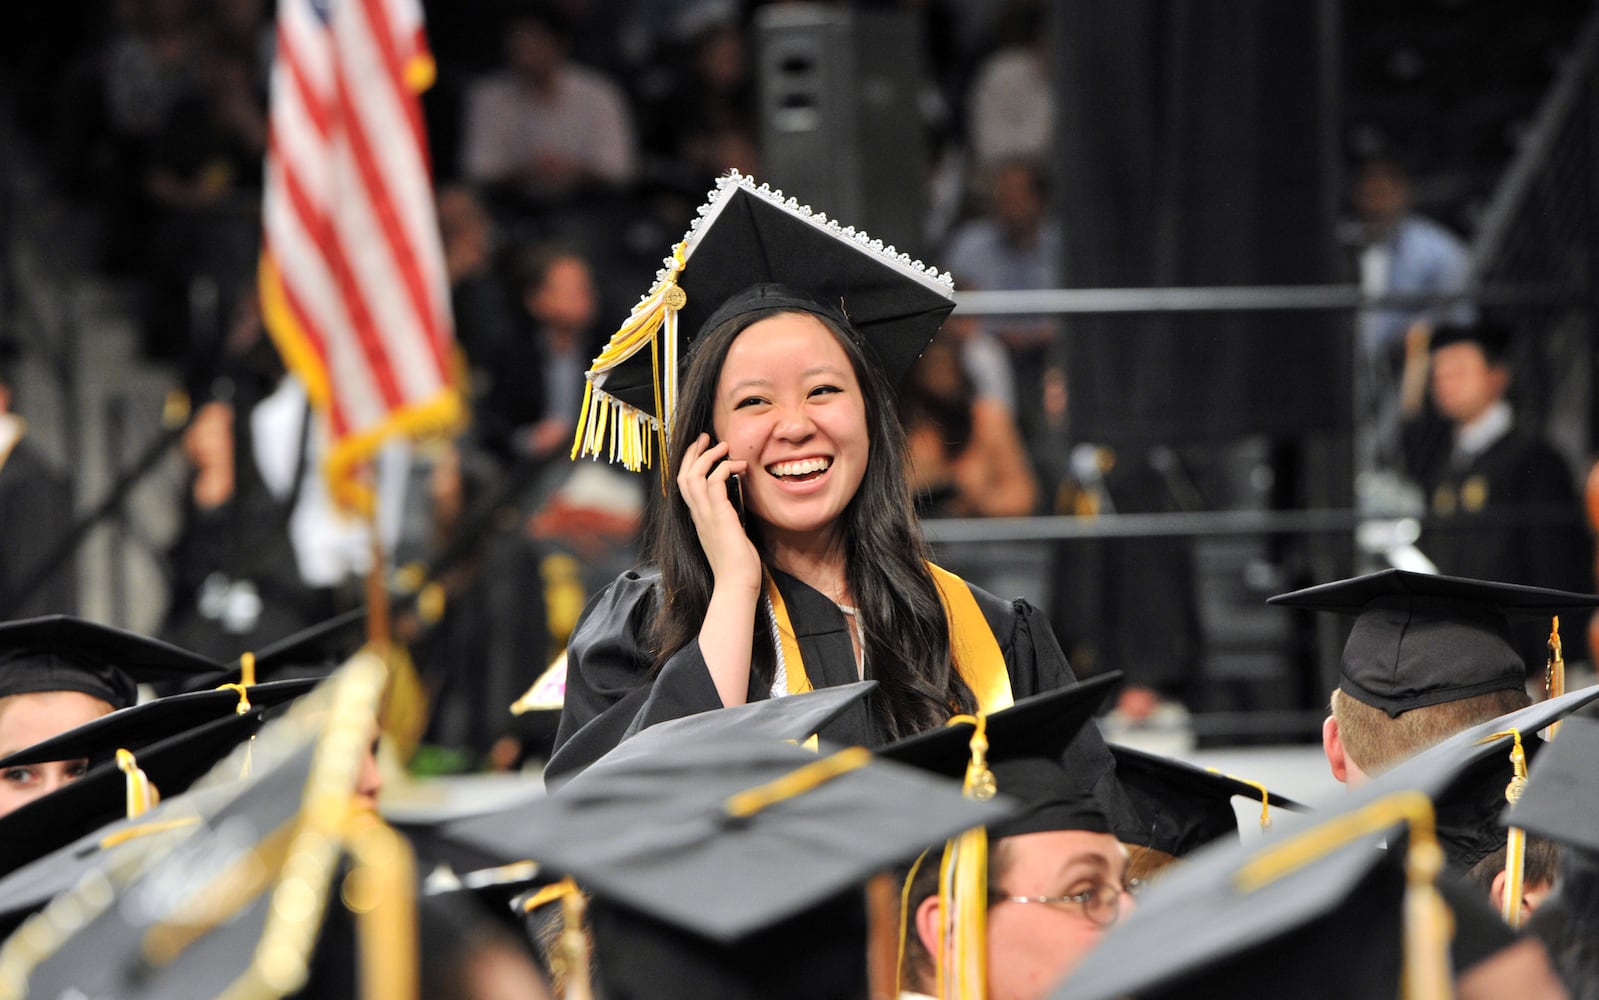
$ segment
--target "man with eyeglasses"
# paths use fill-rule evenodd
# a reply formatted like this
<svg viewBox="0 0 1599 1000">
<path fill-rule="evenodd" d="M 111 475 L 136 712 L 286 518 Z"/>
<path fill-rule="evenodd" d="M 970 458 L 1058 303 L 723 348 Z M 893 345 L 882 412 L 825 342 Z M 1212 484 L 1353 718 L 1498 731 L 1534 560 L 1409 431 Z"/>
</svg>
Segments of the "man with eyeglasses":
<svg viewBox="0 0 1599 1000">
<path fill-rule="evenodd" d="M 1127 851 L 1115 837 L 1103 807 L 1052 757 L 1027 757 L 994 762 L 992 769 L 999 793 L 1026 803 L 1023 813 L 988 828 L 987 1000 L 1036 1000 L 1045 996 L 1131 907 L 1136 886 L 1127 882 Z M 938 888 L 943 853 L 935 848 L 915 868 L 906 902 L 907 930 L 901 980 L 905 997 L 934 996 L 939 990 L 941 942 L 952 932 L 952 918 L 943 912 Z"/>
</svg>

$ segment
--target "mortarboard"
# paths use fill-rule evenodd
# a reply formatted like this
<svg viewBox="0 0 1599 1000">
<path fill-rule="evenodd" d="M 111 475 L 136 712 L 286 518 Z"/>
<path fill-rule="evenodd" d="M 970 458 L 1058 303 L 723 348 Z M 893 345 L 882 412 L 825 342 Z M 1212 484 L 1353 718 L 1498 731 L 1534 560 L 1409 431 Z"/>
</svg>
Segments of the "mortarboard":
<svg viewBox="0 0 1599 1000">
<path fill-rule="evenodd" d="M 1472 343 L 1478 345 L 1486 359 L 1493 364 L 1504 363 L 1508 357 L 1511 337 L 1509 329 L 1501 325 L 1492 323 L 1470 324 L 1440 324 L 1433 329 L 1429 341 L 1429 350 L 1433 351 L 1459 343 Z"/>
<path fill-rule="evenodd" d="M 1087 724 L 1123 675 L 1113 671 L 1076 684 L 1026 698 L 985 717 L 986 759 L 999 793 L 1021 801 L 1017 814 L 988 829 L 990 838 L 1056 829 L 1081 829 L 1107 833 L 1109 824 L 1104 805 L 1093 798 L 1089 783 L 1067 772 L 1061 762 L 1067 746 Z M 876 751 L 885 758 L 958 780 L 966 775 L 972 756 L 971 744 L 976 725 L 968 721 L 952 721 L 952 725 L 903 738 Z"/>
<path fill-rule="evenodd" d="M 1283 796 L 1268 791 L 1263 785 L 1127 746 L 1108 744 L 1116 763 L 1116 777 L 1135 809 L 1138 825 L 1115 829 L 1120 841 L 1182 857 L 1211 842 L 1226 837 L 1236 841 L 1239 827 L 1232 800 L 1237 795 L 1262 803 L 1262 827 L 1269 825 L 1269 809 L 1276 808 L 1303 813 L 1309 808 Z"/>
<path fill-rule="evenodd" d="M 844 712 L 862 704 L 879 683 L 875 679 L 823 688 L 790 696 L 771 698 L 699 713 L 658 723 L 624 739 L 582 773 L 598 768 L 624 766 L 639 759 L 668 751 L 674 745 L 697 740 L 727 737 L 751 740 L 768 740 L 804 743 Z M 546 784 L 553 790 L 572 778 L 568 775 L 553 779 L 546 775 Z"/>
<path fill-rule="evenodd" d="M 859 335 L 891 384 L 897 383 L 953 308 L 953 283 L 948 276 L 850 227 L 844 227 L 735 171 L 719 179 L 688 233 L 667 258 L 651 292 L 642 300 L 592 364 L 572 456 L 608 454 L 632 470 L 650 464 L 650 437 L 664 440 L 675 409 L 679 361 L 700 334 L 733 315 L 766 308 L 798 309 L 831 316 Z"/>
<path fill-rule="evenodd" d="M 444 834 L 567 872 L 595 894 L 589 908 L 596 945 L 598 977 L 610 999 L 846 996 L 848 987 L 864 988 L 866 940 L 860 889 L 868 876 L 911 858 L 929 843 L 1006 815 L 1006 803 L 969 801 L 947 783 L 884 760 L 857 746 L 822 758 L 792 744 L 721 737 L 686 740 L 619 765 L 591 768 L 545 799 L 523 808 L 448 825 Z"/>
<path fill-rule="evenodd" d="M 207 678 L 200 683 L 210 686 L 231 683 L 253 684 L 256 679 L 274 680 L 326 677 L 349 658 L 365 641 L 366 608 L 358 606 L 268 644 L 228 665 L 219 678 Z"/>
<path fill-rule="evenodd" d="M 267 709 L 277 707 L 309 691 L 317 682 L 313 678 L 265 683 L 248 688 L 246 695 L 232 689 L 190 692 L 159 698 L 110 713 L 11 754 L 0 759 L 0 768 L 49 761 L 104 757 L 119 748 L 138 751 L 150 745 L 194 729 L 206 723 L 248 713 L 252 708 Z"/>
<path fill-rule="evenodd" d="M 0 817 L 0 875 L 7 872 L 128 815 L 127 776 L 114 761 L 98 764 L 79 778 Z M 163 795 L 180 794 L 261 727 L 264 708 L 257 708 L 244 715 L 229 715 L 151 744 L 136 755 L 137 767 Z"/>
<path fill-rule="evenodd" d="M 1599 606 L 1599 596 L 1391 569 L 1272 597 L 1268 604 L 1352 615 L 1356 618 L 1341 658 L 1341 691 L 1394 717 L 1409 710 L 1503 690 L 1522 690 L 1526 682 L 1526 666 L 1511 640 L 1510 619 L 1549 615 L 1562 609 Z"/>
<path fill-rule="evenodd" d="M 1463 871 L 1506 844 L 1506 835 L 1498 820 L 1505 804 L 1506 789 L 1514 775 L 1510 755 L 1514 742 L 1511 731 L 1519 733 L 1524 754 L 1530 759 L 1541 753 L 1542 742 L 1536 732 L 1599 699 L 1599 684 L 1535 704 L 1473 726 L 1425 750 L 1372 780 L 1365 788 L 1376 788 L 1378 792 L 1413 789 L 1426 793 L 1436 804 L 1438 836 L 1450 864 Z"/>
<path fill-rule="evenodd" d="M 1447 856 L 1469 841 L 1474 822 L 1493 826 L 1497 810 L 1481 811 L 1479 789 L 1492 786 L 1501 803 L 1509 776 L 1509 736 L 1483 743 L 1484 737 L 1513 728 L 1529 734 L 1599 697 L 1598 685 L 1512 713 L 1451 737 L 1351 792 L 1339 808 L 1286 817 L 1268 838 L 1250 843 L 1218 842 L 1198 851 L 1140 896 L 1138 910 L 1116 926 L 1053 995 L 1061 1000 L 1100 1000 L 1135 995 L 1144 1000 L 1181 996 L 1248 995 L 1246 991 L 1298 997 L 1348 998 L 1396 995 L 1401 975 L 1416 971 L 1403 949 L 1424 943 L 1430 964 L 1446 936 L 1432 918 L 1406 929 L 1401 914 L 1405 902 L 1407 853 L 1398 846 L 1416 843 L 1416 821 L 1435 830 L 1437 847 Z M 1454 915 L 1456 967 L 1463 968 L 1510 940 L 1510 931 L 1477 893 L 1463 892 L 1445 873 L 1436 884 Z M 1409 838 L 1399 832 L 1403 819 L 1412 824 Z"/>
<path fill-rule="evenodd" d="M 1112 828 L 1105 805 L 1094 795 L 1092 779 L 1074 772 L 1065 765 L 1066 750 L 1123 675 L 1111 672 L 1090 680 L 1033 696 L 987 715 L 957 716 L 944 727 L 902 739 L 879 750 L 880 755 L 962 781 L 963 793 L 980 800 L 1000 794 L 1019 803 L 1014 815 L 947 841 L 937 858 L 939 907 L 946 928 L 936 963 L 938 992 L 980 995 L 986 987 L 988 943 L 987 921 L 991 887 L 988 876 L 990 844 L 1002 838 L 1055 831 L 1079 831 L 1108 834 Z M 908 901 L 922 863 L 921 859 L 906 873 L 904 895 Z M 902 921 L 901 954 L 908 925 Z"/>
<path fill-rule="evenodd" d="M 404 995 L 394 987 L 415 978 L 413 909 L 416 891 L 403 841 L 369 813 L 352 808 L 352 790 L 367 747 L 386 668 L 376 656 L 359 656 L 264 729 L 247 757 L 242 750 L 220 764 L 195 791 L 166 802 L 163 818 L 193 817 L 192 832 L 167 839 L 130 871 L 97 871 L 22 926 L 0 950 L 0 997 L 71 994 L 170 998 L 257 995 L 355 995 L 353 965 L 359 949 L 364 996 Z M 254 764 L 248 777 L 239 777 L 246 758 Z"/>
<path fill-rule="evenodd" d="M 826 758 L 782 742 L 717 737 L 691 740 L 599 771 L 587 770 L 556 792 L 520 807 L 446 824 L 444 835 L 498 854 L 503 862 L 530 859 L 571 874 L 600 896 L 608 896 L 632 909 L 711 941 L 730 943 L 777 923 L 956 832 L 1006 815 L 1006 805 L 965 800 L 947 783 L 890 762 L 871 760 L 870 752 L 857 747 Z M 766 803 L 762 789 L 773 789 L 775 797 Z"/>
<path fill-rule="evenodd" d="M 161 685 L 219 671 L 221 665 L 198 654 L 134 632 L 67 615 L 52 615 L 0 623 L 0 696 L 53 691 L 77 691 L 102 699 L 116 709 L 128 707 L 136 702 L 138 683 Z"/>
<path fill-rule="evenodd" d="M 1540 753 L 1520 798 L 1510 806 L 1505 818 L 1511 824 L 1532 833 L 1591 852 L 1599 852 L 1599 771 L 1594 765 L 1599 759 L 1599 721 L 1576 717 L 1563 726 L 1557 739 Z"/>
</svg>

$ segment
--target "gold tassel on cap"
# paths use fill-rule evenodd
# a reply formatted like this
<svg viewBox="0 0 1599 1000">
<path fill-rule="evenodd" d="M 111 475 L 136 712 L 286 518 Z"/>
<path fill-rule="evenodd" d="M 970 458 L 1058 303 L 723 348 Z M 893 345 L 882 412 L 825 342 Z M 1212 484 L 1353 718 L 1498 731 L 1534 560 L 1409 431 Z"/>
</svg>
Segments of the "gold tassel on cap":
<svg viewBox="0 0 1599 1000">
<path fill-rule="evenodd" d="M 1213 767 L 1206 767 L 1207 771 L 1251 787 L 1257 790 L 1260 796 L 1261 810 L 1259 824 L 1261 832 L 1269 832 L 1272 825 L 1269 802 L 1270 794 L 1266 786 L 1262 783 L 1222 772 L 1218 769 Z"/>
<path fill-rule="evenodd" d="M 664 454 L 672 416 L 676 410 L 678 343 L 677 313 L 686 303 L 686 294 L 676 283 L 685 263 L 686 242 L 679 242 L 654 290 L 635 306 L 627 320 L 595 358 L 588 372 L 571 455 L 573 460 L 583 456 L 599 457 L 603 454 L 633 472 L 651 464 L 651 430 Z M 647 346 L 651 349 L 656 413 L 650 415 L 609 395 L 596 380 Z"/>
<path fill-rule="evenodd" d="M 1512 928 L 1520 928 L 1524 880 L 1525 852 L 1525 830 L 1511 825 L 1507 831 L 1507 842 L 1504 893 L 1502 903 L 1502 916 Z M 1512 776 L 1505 790 L 1505 799 L 1513 806 L 1522 795 L 1528 780 L 1528 773 L 1525 753 L 1520 732 L 1514 728 L 1483 738 L 1484 743 L 1510 736 L 1514 739 L 1510 756 Z"/>
<path fill-rule="evenodd" d="M 138 765 L 133 753 L 124 748 L 118 748 L 115 755 L 117 766 L 126 775 L 126 817 L 131 818 L 141 816 L 155 806 L 159 799 L 157 792 L 145 773 Z"/>
<path fill-rule="evenodd" d="M 986 829 L 978 825 L 946 842 L 939 882 L 940 911 L 944 927 L 937 970 L 937 992 L 942 1000 L 977 1000 L 986 996 L 987 974 L 988 845 Z M 969 745 L 971 754 L 963 784 L 963 794 L 970 799 L 983 800 L 994 798 L 998 788 L 987 761 L 986 715 L 953 716 L 947 724 L 970 723 L 974 728 Z"/>
<path fill-rule="evenodd" d="M 1547 698 L 1553 699 L 1566 693 L 1565 666 L 1561 641 L 1559 633 L 1559 616 L 1552 616 L 1551 632 L 1547 641 L 1548 655 L 1545 678 Z M 1544 738 L 1551 741 L 1557 736 L 1562 722 L 1557 719 L 1544 729 Z"/>
</svg>

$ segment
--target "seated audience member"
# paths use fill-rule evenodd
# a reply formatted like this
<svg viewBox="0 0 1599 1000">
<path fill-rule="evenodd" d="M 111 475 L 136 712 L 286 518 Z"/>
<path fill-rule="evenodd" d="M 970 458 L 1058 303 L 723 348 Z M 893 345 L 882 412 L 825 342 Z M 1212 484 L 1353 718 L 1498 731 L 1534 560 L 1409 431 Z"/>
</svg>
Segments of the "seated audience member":
<svg viewBox="0 0 1599 1000">
<path fill-rule="evenodd" d="M 630 182 L 637 170 L 634 130 L 624 93 L 604 75 L 567 61 L 567 22 L 551 7 L 517 7 L 503 26 L 505 69 L 476 82 L 467 93 L 462 156 L 462 174 L 469 182 L 506 189 L 533 203 L 568 197 L 587 188 Z"/>
<path fill-rule="evenodd" d="M 911 483 L 921 515 L 976 516 L 1024 516 L 1033 512 L 1039 491 L 1013 418 L 1001 403 L 978 395 L 961 362 L 957 341 L 944 331 L 935 337 L 913 367 L 901 395 L 900 406 L 910 455 Z"/>
</svg>

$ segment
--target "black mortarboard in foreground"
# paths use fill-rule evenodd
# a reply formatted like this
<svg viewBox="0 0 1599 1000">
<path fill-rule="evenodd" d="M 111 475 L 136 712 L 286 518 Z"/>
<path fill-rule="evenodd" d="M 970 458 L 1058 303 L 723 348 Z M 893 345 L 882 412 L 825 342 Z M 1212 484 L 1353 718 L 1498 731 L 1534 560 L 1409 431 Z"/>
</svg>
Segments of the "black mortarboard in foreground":
<svg viewBox="0 0 1599 1000">
<path fill-rule="evenodd" d="M 654 289 L 637 306 L 589 369 L 589 394 L 579 421 L 574 456 L 606 453 L 633 469 L 649 464 L 649 436 L 671 425 L 680 359 L 688 353 L 692 341 L 716 323 L 742 313 L 769 308 L 796 309 L 832 316 L 857 332 L 892 385 L 901 378 L 954 306 L 951 279 L 850 227 L 845 228 L 789 198 L 734 172 L 720 179 L 692 227 L 658 276 Z"/>
<path fill-rule="evenodd" d="M 1438 838 L 1451 865 L 1463 872 L 1506 844 L 1506 833 L 1499 821 L 1506 802 L 1505 794 L 1514 772 L 1509 756 L 1515 740 L 1509 735 L 1489 737 L 1518 730 L 1527 760 L 1540 758 L 1543 742 L 1536 732 L 1599 699 L 1598 684 L 1486 721 L 1455 735 L 1405 761 L 1370 782 L 1360 793 L 1376 788 L 1376 794 L 1407 789 L 1421 790 L 1436 803 Z"/>
<path fill-rule="evenodd" d="M 779 922 L 954 833 L 1006 815 L 1010 804 L 969 801 L 948 783 L 889 762 L 875 761 L 860 747 L 824 757 L 783 742 L 722 738 L 694 739 L 601 771 L 591 768 L 551 795 L 516 808 L 445 824 L 444 835 L 498 854 L 503 862 L 529 859 L 569 873 L 597 894 L 710 941 L 730 943 Z M 785 778 L 794 792 L 764 804 L 757 791 Z M 814 786 L 795 776 L 799 772 L 819 778 Z M 820 777 L 831 767 L 840 768 L 835 777 Z"/>
<path fill-rule="evenodd" d="M 112 760 L 93 767 L 81 777 L 0 817 L 0 874 L 9 872 L 127 815 L 126 776 Z M 262 726 L 263 707 L 246 714 L 224 717 L 152 744 L 136 754 L 137 765 L 163 796 L 180 794 Z"/>
<path fill-rule="evenodd" d="M 192 832 L 156 849 L 131 872 L 118 872 L 80 886 L 53 902 L 0 948 L 0 992 L 47 996 L 81 995 L 172 1000 L 229 995 L 354 996 L 355 962 L 362 959 L 362 984 L 376 995 L 394 995 L 391 977 L 415 979 L 415 940 L 404 932 L 417 897 L 404 842 L 369 813 L 353 808 L 353 788 L 370 738 L 385 672 L 376 657 L 359 657 L 263 730 L 247 757 L 242 751 L 223 761 L 194 794 L 177 797 L 151 816 L 196 818 Z M 355 938 L 347 903 L 373 916 L 373 938 Z M 248 777 L 240 778 L 246 759 L 252 764 Z"/>
<path fill-rule="evenodd" d="M 72 690 L 100 698 L 116 709 L 131 706 L 137 699 L 137 684 L 165 685 L 216 672 L 221 665 L 201 655 L 134 632 L 67 615 L 53 615 L 0 623 L 0 697 L 17 694 Z"/>
<path fill-rule="evenodd" d="M 590 769 L 542 801 L 499 814 L 448 824 L 443 834 L 516 859 L 527 857 L 570 874 L 595 895 L 590 907 L 599 980 L 609 1000 L 651 1000 L 852 996 L 865 982 L 865 931 L 861 888 L 868 876 L 909 860 L 930 843 L 1005 815 L 1007 803 L 968 801 L 949 783 L 879 759 L 860 747 L 820 756 L 788 743 L 721 738 L 683 741 L 617 766 Z"/>
<path fill-rule="evenodd" d="M 1118 827 L 1114 832 L 1123 843 L 1151 848 L 1180 858 L 1211 842 L 1222 838 L 1237 839 L 1240 826 L 1231 800 L 1237 795 L 1262 803 L 1263 815 L 1269 817 L 1266 811 L 1273 808 L 1301 812 L 1308 811 L 1307 807 L 1248 781 L 1123 745 L 1109 744 L 1112 755 L 1116 758 L 1116 776 L 1137 812 L 1137 826 Z"/>
<path fill-rule="evenodd" d="M 1135 995 L 1141 1000 L 1193 996 L 1273 995 L 1300 998 L 1349 998 L 1397 995 L 1401 972 L 1413 956 L 1403 955 L 1407 850 L 1414 840 L 1401 820 L 1416 817 L 1421 798 L 1435 817 L 1438 845 L 1453 860 L 1455 845 L 1469 845 L 1473 824 L 1495 826 L 1496 811 L 1483 812 L 1477 790 L 1493 785 L 1501 803 L 1509 775 L 1509 736 L 1485 743 L 1482 738 L 1514 727 L 1530 738 L 1533 732 L 1599 696 L 1598 686 L 1512 713 L 1456 735 L 1351 792 L 1337 809 L 1284 817 L 1270 836 L 1250 843 L 1217 842 L 1196 852 L 1142 895 L 1136 912 L 1116 926 L 1054 995 L 1062 1000 L 1104 1000 Z M 1511 933 L 1478 890 L 1463 891 L 1446 873 L 1436 883 L 1454 917 L 1453 965 L 1463 970 L 1512 940 Z M 1448 936 L 1435 920 L 1410 928 L 1446 942 Z"/>
<path fill-rule="evenodd" d="M 1508 822 L 1529 832 L 1588 851 L 1599 853 L 1599 753 L 1599 720 L 1575 718 L 1567 721 L 1552 744 L 1540 753 L 1520 799 L 1510 807 L 1505 817 Z"/>
<path fill-rule="evenodd" d="M 999 794 L 1018 800 L 1020 809 L 1012 816 L 988 827 L 989 839 L 1050 830 L 1110 831 L 1105 805 L 1094 797 L 1090 781 L 1069 772 L 1061 763 L 1067 746 L 1091 720 L 1094 713 L 1123 676 L 1118 672 L 1111 672 L 1074 685 L 1025 698 L 988 716 L 985 723 L 986 754 Z M 975 728 L 970 722 L 960 722 L 909 737 L 879 749 L 879 756 L 961 781 L 972 757 L 970 745 Z"/>
<path fill-rule="evenodd" d="M 1267 602 L 1287 607 L 1336 612 L 1356 617 L 1341 658 L 1341 691 L 1394 717 L 1408 710 L 1504 690 L 1522 690 L 1528 670 L 1512 641 L 1509 619 L 1551 615 L 1563 609 L 1599 606 L 1599 596 L 1390 569 L 1273 597 Z"/>
<path fill-rule="evenodd" d="M 51 761 L 106 757 L 119 748 L 138 751 L 151 744 L 182 734 L 210 722 L 248 713 L 252 708 L 271 709 L 308 692 L 316 682 L 313 678 L 259 684 L 248 689 L 248 702 L 242 702 L 239 692 L 230 689 L 193 692 L 166 696 L 105 715 L 0 759 L 0 767 Z"/>
<path fill-rule="evenodd" d="M 724 738 L 783 741 L 803 743 L 851 707 L 862 704 L 879 683 L 874 680 L 866 680 L 778 698 L 771 698 L 696 714 L 655 724 L 624 739 L 582 773 L 627 765 L 642 758 L 662 753 L 675 745 L 702 739 Z M 547 775 L 546 782 L 552 789 L 562 787 L 572 776 L 553 779 Z"/>
</svg>

